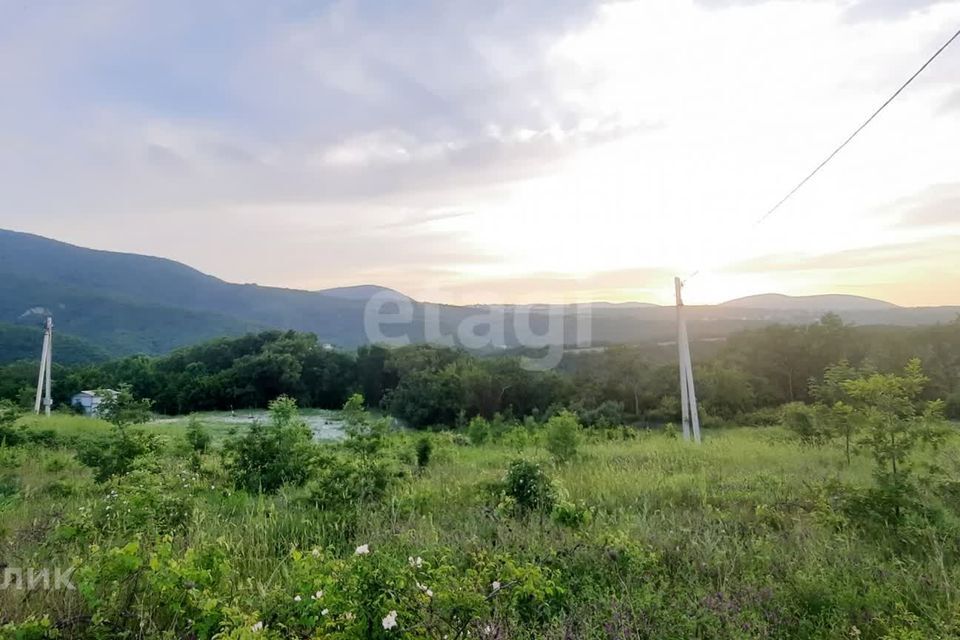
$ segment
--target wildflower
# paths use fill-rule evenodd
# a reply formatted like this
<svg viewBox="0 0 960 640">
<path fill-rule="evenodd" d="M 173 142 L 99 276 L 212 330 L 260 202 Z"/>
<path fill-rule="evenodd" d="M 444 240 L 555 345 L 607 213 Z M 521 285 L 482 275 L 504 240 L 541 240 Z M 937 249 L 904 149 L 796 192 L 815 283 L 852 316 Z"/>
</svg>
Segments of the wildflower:
<svg viewBox="0 0 960 640">
<path fill-rule="evenodd" d="M 300 602 L 302 599 L 300 595 L 296 595 L 294 598 L 295 603 L 296 602 Z"/>
<path fill-rule="evenodd" d="M 251 632 L 255 633 L 259 633 L 264 627 L 264 625 L 262 621 L 258 621 L 258 622 L 251 626 Z"/>
<path fill-rule="evenodd" d="M 396 618 L 397 620 L 397 613 L 395 610 L 391 610 L 386 617 L 382 618 L 382 625 L 385 630 L 389 630 L 395 628 L 397 625 Z"/>
<path fill-rule="evenodd" d="M 355 619 L 355 615 L 351 612 L 347 612 L 344 617 L 345 617 L 345 619 L 349 621 L 353 621 Z"/>
<path fill-rule="evenodd" d="M 421 568 L 423 563 L 423 559 L 419 556 L 415 558 L 411 557 L 408 557 L 408 562 L 411 567 L 416 568 Z"/>
<path fill-rule="evenodd" d="M 320 550 L 318 548 L 314 548 L 311 552 L 311 555 L 316 558 L 320 556 L 321 554 Z"/>
<path fill-rule="evenodd" d="M 323 592 L 322 590 L 318 590 L 312 597 L 311 595 L 311 599 L 316 600 L 320 600 L 323 596 Z"/>
<path fill-rule="evenodd" d="M 494 581 L 491 585 L 492 588 L 494 592 L 499 591 L 501 588 L 501 583 L 498 581 Z"/>
<path fill-rule="evenodd" d="M 325 608 L 321 611 L 321 615 L 323 616 L 325 616 L 329 613 L 329 609 Z"/>
<path fill-rule="evenodd" d="M 364 544 L 357 547 L 355 551 L 355 555 L 364 555 L 369 554 L 369 544 Z"/>
</svg>

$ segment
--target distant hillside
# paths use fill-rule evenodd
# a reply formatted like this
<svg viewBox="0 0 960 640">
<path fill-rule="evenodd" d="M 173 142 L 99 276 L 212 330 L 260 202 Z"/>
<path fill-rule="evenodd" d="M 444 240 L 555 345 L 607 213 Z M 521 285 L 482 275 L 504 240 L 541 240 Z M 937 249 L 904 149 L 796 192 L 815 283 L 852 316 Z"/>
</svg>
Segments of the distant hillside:
<svg viewBox="0 0 960 640">
<path fill-rule="evenodd" d="M 581 344 L 586 336 L 590 345 L 671 341 L 676 331 L 674 308 L 634 302 L 615 304 L 602 302 L 568 307 L 558 316 L 555 308 L 544 305 L 461 306 L 424 304 L 396 291 L 368 284 L 317 291 L 305 291 L 226 282 L 179 263 L 161 258 L 88 249 L 29 234 L 0 230 L 0 323 L 35 328 L 46 311 L 54 314 L 58 335 L 73 336 L 95 351 L 77 348 L 77 357 L 92 359 L 136 353 L 158 354 L 221 336 L 235 336 L 271 328 L 314 332 L 322 342 L 351 348 L 383 337 L 367 335 L 364 313 L 372 297 L 411 304 L 412 320 L 396 323 L 397 317 L 382 327 L 385 335 L 418 342 L 439 337 L 482 351 L 499 351 L 521 346 L 517 331 L 542 336 L 566 345 Z M 796 297 L 767 294 L 730 301 L 718 306 L 688 306 L 688 325 L 693 339 L 719 339 L 739 330 L 773 323 L 810 323 L 828 311 L 838 312 L 847 322 L 878 325 L 913 325 L 952 321 L 960 311 L 960 307 L 902 308 L 879 300 L 839 295 Z M 0 334 L 0 352 L 19 353 L 26 334 Z M 589 337 L 581 333 L 585 311 L 590 310 Z M 461 331 L 468 326 L 476 327 L 480 341 Z M 384 313 L 396 312 L 396 306 L 387 304 Z M 484 340 L 495 335 L 496 344 Z"/>
<path fill-rule="evenodd" d="M 40 326 L 22 326 L 6 324 L 0 324 L 0 364 L 23 360 L 34 360 L 38 361 L 44 333 Z M 54 341 L 54 350 L 56 362 L 62 364 L 73 364 L 98 362 L 108 360 L 110 355 L 107 351 L 85 340 L 56 331 Z"/>
<path fill-rule="evenodd" d="M 886 310 L 901 308 L 891 303 L 860 296 L 835 294 L 804 296 L 789 296 L 781 294 L 769 293 L 740 298 L 723 303 L 719 306 L 730 308 L 793 311 L 797 310 L 823 312 Z"/>
</svg>

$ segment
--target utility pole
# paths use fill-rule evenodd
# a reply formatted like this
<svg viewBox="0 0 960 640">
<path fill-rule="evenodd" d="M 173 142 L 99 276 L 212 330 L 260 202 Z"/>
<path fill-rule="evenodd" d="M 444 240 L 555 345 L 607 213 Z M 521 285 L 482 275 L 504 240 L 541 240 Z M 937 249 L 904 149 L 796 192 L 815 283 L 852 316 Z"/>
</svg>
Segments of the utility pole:
<svg viewBox="0 0 960 640">
<path fill-rule="evenodd" d="M 679 369 L 681 396 L 681 404 L 683 436 L 685 440 L 691 440 L 691 434 L 695 443 L 701 443 L 700 426 L 694 382 L 688 337 L 682 298 L 682 288 L 683 284 L 679 277 L 675 277 L 675 282 L 677 321 L 677 334 Z"/>
<path fill-rule="evenodd" d="M 45 416 L 50 416 L 52 403 L 51 376 L 52 362 L 53 318 L 48 316 L 45 323 L 45 327 L 38 380 L 35 402 L 35 413 L 40 414 L 41 403 L 45 407 Z M 44 388 L 46 392 L 44 396 Z"/>
</svg>

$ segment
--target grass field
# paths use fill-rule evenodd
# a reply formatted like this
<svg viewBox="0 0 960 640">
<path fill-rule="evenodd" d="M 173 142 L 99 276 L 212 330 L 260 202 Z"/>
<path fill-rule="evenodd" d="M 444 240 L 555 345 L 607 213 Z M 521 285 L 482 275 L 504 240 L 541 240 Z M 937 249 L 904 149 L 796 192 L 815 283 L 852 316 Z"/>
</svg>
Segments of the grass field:
<svg viewBox="0 0 960 640">
<path fill-rule="evenodd" d="M 376 497 L 347 490 L 318 507 L 316 486 L 286 487 L 275 495 L 250 495 L 233 487 L 217 450 L 193 457 L 183 438 L 183 423 L 142 426 L 163 436 L 163 450 L 130 474 L 99 485 L 73 455 L 77 440 L 109 426 L 89 419 L 61 417 L 33 423 L 68 437 L 68 445 L 7 447 L 0 450 L 4 472 L 0 500 L 1 558 L 7 567 L 72 567 L 76 590 L 0 589 L 0 616 L 10 637 L 59 637 L 389 638 L 960 638 L 957 503 L 960 442 L 953 436 L 938 451 L 922 450 L 916 462 L 925 479 L 898 522 L 879 522 L 884 506 L 871 502 L 873 460 L 858 454 L 848 467 L 840 445 L 803 446 L 781 428 L 710 431 L 699 448 L 657 432 L 624 439 L 615 431 L 590 436 L 572 463 L 556 466 L 536 433 L 475 447 L 455 434 L 432 434 L 430 463 L 418 469 L 415 434 L 390 435 L 376 462 L 389 471 L 389 485 Z M 510 463 L 520 457 L 536 463 L 551 481 L 552 508 L 522 511 L 503 482 Z M 362 472 L 336 476 L 331 486 L 342 488 L 366 480 Z M 348 456 L 341 444 L 316 445 L 324 455 Z"/>
</svg>

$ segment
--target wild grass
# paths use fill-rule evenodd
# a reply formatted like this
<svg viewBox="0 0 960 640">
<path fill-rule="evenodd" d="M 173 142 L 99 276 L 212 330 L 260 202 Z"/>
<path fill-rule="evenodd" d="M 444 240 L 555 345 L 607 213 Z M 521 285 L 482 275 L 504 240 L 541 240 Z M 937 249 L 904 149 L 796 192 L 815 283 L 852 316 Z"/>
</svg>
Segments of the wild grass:
<svg viewBox="0 0 960 640">
<path fill-rule="evenodd" d="M 216 606 L 233 611 L 220 622 L 243 638 L 238 621 L 262 617 L 282 637 L 303 637 L 280 630 L 277 597 L 295 597 L 300 562 L 290 551 L 318 549 L 341 562 L 357 562 L 353 549 L 366 543 L 377 557 L 423 557 L 431 565 L 438 595 L 450 601 L 495 558 L 542 569 L 562 595 L 541 594 L 534 614 L 519 600 L 463 627 L 475 636 L 495 638 L 949 638 L 960 632 L 955 504 L 938 499 L 944 515 L 933 524 L 871 533 L 843 508 L 843 496 L 873 487 L 872 461 L 861 454 L 848 465 L 840 446 L 805 447 L 780 428 L 710 431 L 700 448 L 656 432 L 629 439 L 590 438 L 573 462 L 555 467 L 543 446 L 469 445 L 447 434 L 432 435 L 434 455 L 425 471 L 412 466 L 414 437 L 402 434 L 388 438 L 387 454 L 400 476 L 382 501 L 322 510 L 306 501 L 304 489 L 285 488 L 273 496 L 249 495 L 233 488 L 216 451 L 191 462 L 182 441 L 183 423 L 140 427 L 162 433 L 168 442 L 164 454 L 129 476 L 98 485 L 68 447 L 0 448 L 5 477 L 15 478 L 16 490 L 0 500 L 0 549 L 6 566 L 97 566 L 101 582 L 88 583 L 91 592 L 0 589 L 0 624 L 44 619 L 66 637 L 108 637 L 102 629 L 124 629 L 133 637 L 198 637 L 196 622 L 170 618 L 148 589 L 150 568 L 137 569 L 141 594 L 129 596 L 129 582 L 111 591 L 104 554 L 134 541 L 148 549 L 167 539 L 183 558 L 194 550 L 224 549 L 223 571 L 228 575 L 215 590 Z M 577 526 L 560 525 L 549 513 L 514 515 L 496 487 L 511 460 L 522 457 L 540 463 L 554 480 L 558 497 L 589 515 Z M 921 450 L 917 462 L 955 480 L 960 464 L 960 440 L 952 436 L 939 451 Z M 110 428 L 91 419 L 59 416 L 50 420 L 28 419 L 31 428 L 51 429 L 70 439 Z M 392 636 L 384 629 L 327 631 L 315 637 L 439 637 L 400 626 Z M 127 598 L 142 627 L 117 618 L 97 627 L 98 611 L 109 618 L 124 607 Z M 424 607 L 399 610 L 401 618 L 437 613 Z"/>
</svg>

